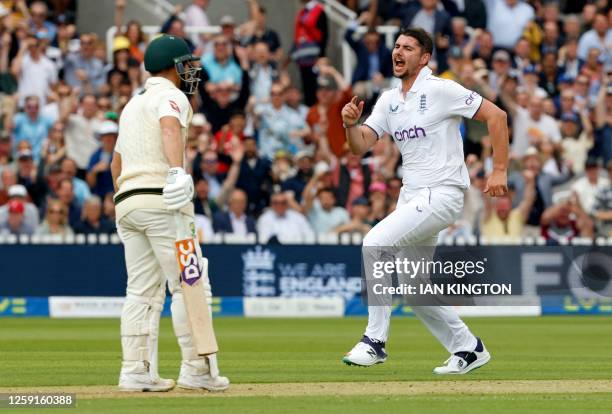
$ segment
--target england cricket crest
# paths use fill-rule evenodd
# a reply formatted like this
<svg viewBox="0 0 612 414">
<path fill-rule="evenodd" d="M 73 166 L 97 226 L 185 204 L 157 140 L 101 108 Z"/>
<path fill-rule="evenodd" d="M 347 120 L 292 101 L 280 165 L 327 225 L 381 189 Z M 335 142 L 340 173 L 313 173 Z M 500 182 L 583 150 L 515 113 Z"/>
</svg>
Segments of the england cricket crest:
<svg viewBox="0 0 612 414">
<path fill-rule="evenodd" d="M 199 266 L 199 261 L 196 249 L 195 239 L 185 239 L 187 240 L 176 241 L 175 244 L 180 273 L 181 280 L 189 285 L 194 285 L 202 276 L 202 270 Z"/>
<path fill-rule="evenodd" d="M 421 94 L 419 100 L 419 106 L 418 111 L 420 114 L 424 114 L 427 109 L 427 107 L 426 94 Z"/>
</svg>

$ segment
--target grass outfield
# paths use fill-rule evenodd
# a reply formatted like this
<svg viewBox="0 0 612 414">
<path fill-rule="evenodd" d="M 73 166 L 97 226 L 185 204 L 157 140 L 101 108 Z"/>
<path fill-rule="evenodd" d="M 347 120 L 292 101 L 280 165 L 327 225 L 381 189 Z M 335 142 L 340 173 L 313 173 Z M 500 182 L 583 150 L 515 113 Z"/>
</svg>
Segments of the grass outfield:
<svg viewBox="0 0 612 414">
<path fill-rule="evenodd" d="M 482 337 L 493 356 L 492 362 L 482 369 L 461 377 L 435 377 L 430 369 L 446 360 L 447 354 L 415 318 L 393 319 L 388 363 L 368 369 L 344 366 L 339 360 L 359 338 L 366 322 L 361 318 L 333 319 L 262 319 L 220 318 L 215 322 L 221 353 L 219 357 L 222 374 L 229 376 L 238 391 L 223 398 L 208 398 L 211 394 L 161 395 L 93 395 L 99 387 L 84 387 L 99 385 L 110 391 L 117 380 L 120 363 L 119 320 L 0 319 L 0 388 L 15 387 L 46 387 L 83 386 L 83 396 L 79 398 L 78 412 L 194 412 L 200 409 L 210 412 L 293 412 L 308 411 L 353 413 L 377 409 L 427 413 L 442 412 L 463 413 L 585 413 L 612 412 L 612 319 L 604 317 L 544 317 L 540 318 L 484 318 L 467 320 L 474 333 Z M 160 346 L 160 372 L 164 377 L 177 378 L 180 355 L 169 319 L 163 319 Z M 276 397 L 274 384 L 259 396 L 256 383 L 279 383 Z M 359 383 L 364 396 L 350 394 L 351 383 Z M 404 393 L 403 384 L 364 384 L 389 381 L 406 382 Z M 414 381 L 429 381 L 424 390 Z M 282 388 L 285 383 L 295 384 L 291 389 Z"/>
</svg>

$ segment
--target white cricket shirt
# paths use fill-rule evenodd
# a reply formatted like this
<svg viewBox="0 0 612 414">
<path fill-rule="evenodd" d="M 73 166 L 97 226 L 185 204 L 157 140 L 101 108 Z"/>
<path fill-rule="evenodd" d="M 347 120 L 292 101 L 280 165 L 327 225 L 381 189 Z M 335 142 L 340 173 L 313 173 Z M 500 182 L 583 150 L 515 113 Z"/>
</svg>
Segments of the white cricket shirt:
<svg viewBox="0 0 612 414">
<path fill-rule="evenodd" d="M 481 106 L 483 98 L 477 93 L 469 90 L 453 81 L 433 76 L 429 67 L 424 67 L 419 73 L 412 87 L 404 96 L 401 89 L 401 84 L 397 87 L 383 92 L 370 115 L 364 124 L 374 130 L 379 137 L 386 133 L 390 134 L 398 147 L 402 157 L 403 183 L 409 190 L 445 185 L 457 186 L 463 188 L 469 187 L 469 175 L 464 161 L 463 144 L 459 129 L 462 117 L 472 118 Z"/>
</svg>

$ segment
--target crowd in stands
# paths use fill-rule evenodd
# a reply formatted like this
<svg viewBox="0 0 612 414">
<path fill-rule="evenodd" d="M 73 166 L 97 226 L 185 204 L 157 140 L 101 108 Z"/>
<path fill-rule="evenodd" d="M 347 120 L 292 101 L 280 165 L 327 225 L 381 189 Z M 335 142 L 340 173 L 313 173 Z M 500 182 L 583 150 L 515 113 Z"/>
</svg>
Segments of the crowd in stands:
<svg viewBox="0 0 612 414">
<path fill-rule="evenodd" d="M 420 26 L 432 34 L 435 48 L 430 66 L 438 76 L 456 81 L 497 104 L 508 113 L 510 148 L 509 195 L 492 200 L 481 192 L 492 167 L 492 149 L 485 125 L 466 118 L 462 125 L 464 150 L 472 185 L 466 192 L 463 217 L 443 234 L 450 237 L 478 235 L 492 239 L 543 237 L 551 244 L 575 237 L 612 237 L 612 13 L 606 0 L 344 0 L 358 17 L 346 23 L 344 39 L 355 53 L 355 64 L 351 79 L 345 79 L 328 56 L 338 49 L 322 2 L 301 0 L 292 39 L 283 39 L 267 22 L 268 11 L 255 0 L 246 0 L 249 20 L 240 23 L 229 13 L 215 23 L 206 15 L 210 0 L 193 0 L 185 7 L 179 6 L 160 27 L 161 32 L 185 38 L 194 54 L 201 56 L 202 76 L 198 92 L 191 99 L 195 114 L 188 129 L 187 164 L 195 183 L 196 225 L 203 241 L 217 233 L 244 235 L 257 232 L 260 242 L 302 242 L 326 233 L 365 233 L 394 209 L 402 185 L 401 158 L 391 137 L 385 135 L 365 157 L 352 155 L 346 146 L 340 111 L 355 93 L 367 102 L 364 118 L 382 91 L 399 85 L 392 75 L 391 50 L 376 25 Z M 147 74 L 143 68 L 144 51 L 149 40 L 138 20 L 125 21 L 126 0 L 115 0 L 116 36 L 108 46 L 97 34 L 76 30 L 76 0 L 0 0 L 0 234 L 110 234 L 116 232 L 110 164 L 118 132 L 117 122 L 128 99 L 142 90 Z M 219 34 L 187 34 L 187 27 L 221 26 Z M 112 58 L 107 60 L 106 47 L 112 48 Z"/>
</svg>

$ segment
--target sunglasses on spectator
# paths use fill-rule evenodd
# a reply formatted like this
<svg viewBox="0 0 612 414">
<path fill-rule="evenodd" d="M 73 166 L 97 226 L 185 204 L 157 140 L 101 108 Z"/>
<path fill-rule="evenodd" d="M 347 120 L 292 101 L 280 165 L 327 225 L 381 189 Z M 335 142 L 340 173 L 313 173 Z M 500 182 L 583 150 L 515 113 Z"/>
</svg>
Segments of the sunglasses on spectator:
<svg viewBox="0 0 612 414">
<path fill-rule="evenodd" d="M 216 159 L 205 159 L 202 161 L 206 164 L 214 164 L 218 162 L 218 160 Z"/>
<path fill-rule="evenodd" d="M 27 110 L 36 110 L 40 107 L 37 105 L 26 105 L 25 108 Z"/>
<path fill-rule="evenodd" d="M 271 204 L 282 205 L 289 203 L 286 201 L 288 200 L 273 200 L 272 199 Z"/>
<path fill-rule="evenodd" d="M 281 91 L 273 91 L 269 94 L 272 96 L 280 96 L 284 93 Z"/>
</svg>

